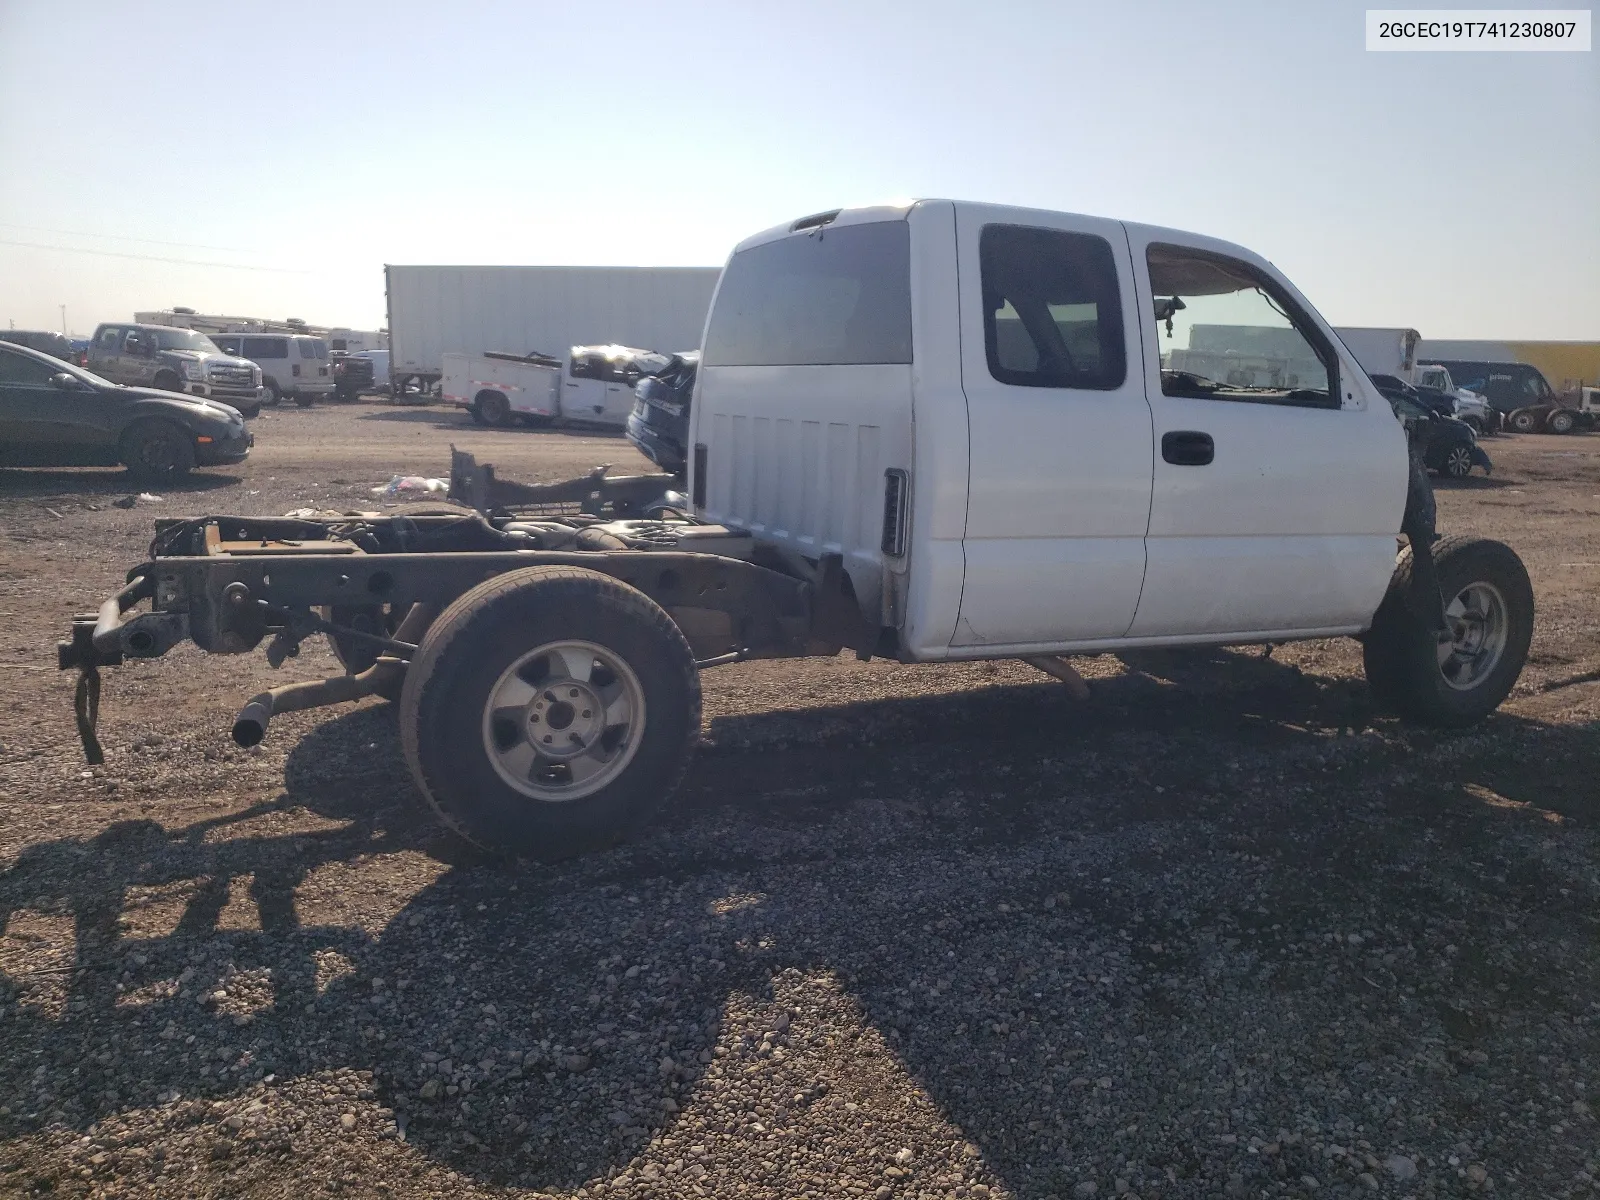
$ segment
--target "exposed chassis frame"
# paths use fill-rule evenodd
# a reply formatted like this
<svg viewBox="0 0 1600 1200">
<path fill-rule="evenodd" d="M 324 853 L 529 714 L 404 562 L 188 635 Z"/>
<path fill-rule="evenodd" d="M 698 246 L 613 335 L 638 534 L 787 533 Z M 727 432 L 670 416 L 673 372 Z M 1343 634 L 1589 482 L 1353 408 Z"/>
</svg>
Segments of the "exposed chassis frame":
<svg viewBox="0 0 1600 1200">
<path fill-rule="evenodd" d="M 355 609 L 403 618 L 415 611 L 435 613 L 477 585 L 511 571 L 538 566 L 575 566 L 604 574 L 636 588 L 660 605 L 682 629 L 702 668 L 743 659 L 832 655 L 847 647 L 869 657 L 878 644 L 879 630 L 863 618 L 838 555 L 824 556 L 809 579 L 739 558 L 679 550 L 482 550 L 471 545 L 495 534 L 481 516 L 466 515 L 365 516 L 359 519 L 394 543 L 455 541 L 467 548 L 388 552 L 329 552 L 341 543 L 330 530 L 355 518 L 314 520 L 222 516 L 159 524 L 157 543 L 165 551 L 127 572 L 127 586 L 92 615 L 74 618 L 70 637 L 58 643 L 58 668 L 81 672 L 74 707 L 88 761 L 104 761 L 96 736 L 101 668 L 161 655 L 187 639 L 209 653 L 245 653 L 272 635 L 266 654 L 274 667 L 296 653 L 303 638 L 320 632 L 376 645 L 390 681 L 402 675 L 421 629 L 388 636 L 330 619 L 325 613 Z M 297 684 L 295 708 L 356 698 L 378 687 L 375 676 L 353 694 L 347 681 L 371 672 L 324 681 L 321 692 Z M 240 550 L 217 552 L 222 541 Z"/>
</svg>

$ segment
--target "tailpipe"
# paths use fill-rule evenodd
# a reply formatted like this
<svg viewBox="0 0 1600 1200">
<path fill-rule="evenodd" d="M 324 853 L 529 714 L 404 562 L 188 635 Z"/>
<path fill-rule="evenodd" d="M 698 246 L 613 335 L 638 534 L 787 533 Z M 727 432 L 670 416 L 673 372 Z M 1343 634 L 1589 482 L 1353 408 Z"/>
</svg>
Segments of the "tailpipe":
<svg viewBox="0 0 1600 1200">
<path fill-rule="evenodd" d="M 252 698 L 239 712 L 232 727 L 232 737 L 236 744 L 246 749 L 262 743 L 274 709 L 272 692 L 264 692 Z"/>
<path fill-rule="evenodd" d="M 399 658 L 383 656 L 372 666 L 358 674 L 287 684 L 256 695 L 239 711 L 232 728 L 232 737 L 239 746 L 250 749 L 263 741 L 272 717 L 284 713 L 362 699 L 403 680 L 408 664 Z M 431 605 L 414 604 L 393 635 L 396 640 L 405 641 L 419 637 L 431 621 L 434 611 Z"/>
</svg>

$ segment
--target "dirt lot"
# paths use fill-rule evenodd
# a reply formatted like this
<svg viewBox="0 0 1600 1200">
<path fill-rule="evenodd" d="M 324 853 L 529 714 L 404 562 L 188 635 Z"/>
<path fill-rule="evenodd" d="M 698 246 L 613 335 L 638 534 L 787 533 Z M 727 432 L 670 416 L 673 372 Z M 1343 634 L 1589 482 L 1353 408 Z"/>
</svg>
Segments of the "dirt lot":
<svg viewBox="0 0 1600 1200">
<path fill-rule="evenodd" d="M 1593 1194 L 1600 1169 L 1600 839 L 1600 536 L 1600 437 L 1491 438 L 1496 477 L 1441 489 L 1442 526 L 1506 538 L 1530 564 L 1540 607 L 1531 665 L 1501 715 L 1464 736 L 1421 735 L 1371 711 L 1353 642 L 1184 659 L 1085 660 L 1095 696 L 1076 706 L 1059 685 L 1017 664 L 922 669 L 839 660 L 733 666 L 707 673 L 705 742 L 685 786 L 647 835 L 624 849 L 551 868 L 482 860 L 422 813 L 400 761 L 392 710 L 378 701 L 280 718 L 257 753 L 231 746 L 231 715 L 259 687 L 336 669 L 320 647 L 272 674 L 261 656 L 210 659 L 191 648 L 107 673 L 102 722 L 107 764 L 85 769 L 69 717 L 72 681 L 53 670 L 53 641 L 141 559 L 154 517 L 362 505 L 390 473 L 444 473 L 452 440 L 521 479 L 552 479 L 599 462 L 641 464 L 621 438 L 474 428 L 445 411 L 367 404 L 268 414 L 252 459 L 126 512 L 110 505 L 131 490 L 118 472 L 0 472 L 0 1195 L 212 1196 L 971 1197 Z"/>
</svg>

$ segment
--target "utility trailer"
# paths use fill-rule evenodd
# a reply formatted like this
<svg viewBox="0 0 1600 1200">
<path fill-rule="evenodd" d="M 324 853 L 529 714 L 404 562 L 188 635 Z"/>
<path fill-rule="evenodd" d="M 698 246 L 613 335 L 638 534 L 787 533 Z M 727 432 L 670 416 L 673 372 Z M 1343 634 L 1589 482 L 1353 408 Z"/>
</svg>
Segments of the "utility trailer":
<svg viewBox="0 0 1600 1200">
<path fill-rule="evenodd" d="M 1312 306 L 1260 255 L 1198 235 L 1085 216 L 938 200 L 809 216 L 741 242 L 720 278 L 695 375 L 686 498 L 668 475 L 588 476 L 541 488 L 502 479 L 464 454 L 453 461 L 452 494 L 470 508 L 407 514 L 354 513 L 310 519 L 209 516 L 165 523 L 124 587 L 58 645 L 59 666 L 81 672 L 75 710 L 91 757 L 102 668 L 192 641 L 210 653 L 243 653 L 265 643 L 269 663 L 282 664 L 308 636 L 329 636 L 347 673 L 273 689 L 246 702 L 233 725 L 237 742 L 258 743 L 276 714 L 376 694 L 398 700 L 402 749 L 421 793 L 452 828 L 490 850 L 547 859 L 610 843 L 645 822 L 685 769 L 700 723 L 700 671 L 740 660 L 854 653 L 912 663 L 1017 658 L 1086 693 L 1067 656 L 1154 647 L 1238 645 L 1355 636 L 1376 702 L 1415 722 L 1457 728 L 1485 719 L 1509 694 L 1525 661 L 1535 617 L 1527 571 L 1510 547 L 1480 538 L 1436 538 L 1427 478 L 1388 402 Z M 1251 375 L 1259 346 L 1195 330 L 1276 325 L 1286 331 L 1294 379 Z M 1189 356 L 1220 357 L 1207 376 Z"/>
</svg>

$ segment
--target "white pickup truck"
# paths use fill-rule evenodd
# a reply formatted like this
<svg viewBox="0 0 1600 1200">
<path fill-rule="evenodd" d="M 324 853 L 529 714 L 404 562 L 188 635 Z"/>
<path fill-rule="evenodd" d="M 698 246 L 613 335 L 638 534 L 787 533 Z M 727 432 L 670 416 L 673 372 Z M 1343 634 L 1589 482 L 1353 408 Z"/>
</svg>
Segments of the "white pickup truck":
<svg viewBox="0 0 1600 1200">
<path fill-rule="evenodd" d="M 911 663 L 1016 657 L 1081 687 L 1066 657 L 1135 648 L 1254 643 L 1346 636 L 1360 639 L 1375 700 L 1416 722 L 1458 727 L 1488 716 L 1512 689 L 1527 654 L 1535 614 L 1527 572 L 1510 548 L 1478 538 L 1431 540 L 1431 498 L 1396 416 L 1329 325 L 1269 262 L 1241 247 L 1187 233 L 1092 217 L 946 201 L 820 213 L 746 239 L 727 261 L 709 314 L 692 404 L 690 494 L 652 507 L 604 506 L 604 482 L 576 481 L 585 514 L 549 515 L 553 489 L 509 485 L 461 454 L 451 486 L 477 513 L 300 520 L 218 516 L 166 526 L 127 587 L 60 645 L 60 666 L 83 670 L 78 719 L 91 753 L 98 666 L 161 653 L 186 637 L 212 652 L 246 652 L 270 635 L 269 659 L 281 663 L 307 635 L 331 635 L 350 674 L 272 689 L 243 708 L 233 733 L 245 745 L 261 740 L 274 713 L 373 694 L 398 696 L 403 748 L 422 793 L 456 830 L 489 849 L 549 858 L 608 843 L 642 823 L 681 776 L 698 735 L 701 670 L 746 658 L 837 654 L 843 648 Z M 1192 329 L 1278 328 L 1294 378 L 1193 370 Z M 1238 339 L 1209 335 L 1212 359 Z"/>
</svg>

